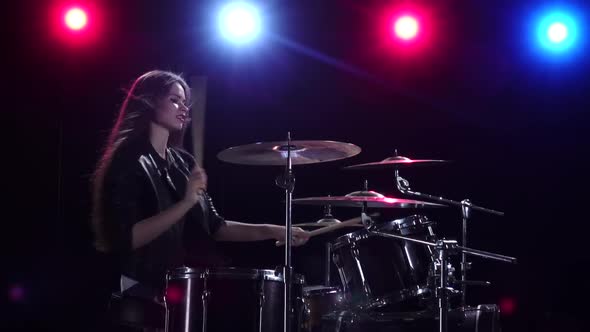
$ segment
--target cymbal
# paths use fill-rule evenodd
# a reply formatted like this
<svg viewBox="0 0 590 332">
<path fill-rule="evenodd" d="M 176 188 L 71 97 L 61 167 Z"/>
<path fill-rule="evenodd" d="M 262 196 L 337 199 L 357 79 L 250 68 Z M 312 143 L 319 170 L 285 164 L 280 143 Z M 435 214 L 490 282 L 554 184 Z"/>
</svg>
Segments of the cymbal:
<svg viewBox="0 0 590 332">
<path fill-rule="evenodd" d="M 292 204 L 315 205 L 323 205 L 330 204 L 331 206 L 352 207 L 362 207 L 365 202 L 367 207 L 376 208 L 416 208 L 437 207 L 441 207 L 445 205 L 415 200 L 388 197 L 373 191 L 358 191 L 345 195 L 347 196 L 336 196 L 314 197 L 293 199 Z"/>
<path fill-rule="evenodd" d="M 364 226 L 360 217 L 356 217 L 351 219 L 349 219 L 343 222 L 329 214 L 326 214 L 320 219 L 315 222 L 295 224 L 292 226 L 307 227 L 317 227 L 319 228 L 336 225 L 342 225 L 342 228 L 349 227 L 364 227 Z M 374 212 L 369 214 L 370 217 L 376 217 L 380 216 L 380 213 Z M 357 220 L 358 225 L 354 223 L 350 224 L 353 220 Z M 329 205 L 327 207 L 327 211 L 331 211 Z"/>
<path fill-rule="evenodd" d="M 306 223 L 294 224 L 291 226 L 300 227 L 315 227 L 320 228 L 334 225 L 341 224 L 341 222 L 340 221 L 336 222 L 328 221 L 326 222 L 320 222 L 322 223 L 316 222 Z M 364 227 L 364 226 L 360 221 L 358 225 L 349 225 L 346 227 Z"/>
<path fill-rule="evenodd" d="M 353 144 L 333 141 L 318 141 L 306 140 L 304 141 L 291 141 L 289 147 L 286 141 L 265 142 L 261 142 L 228 148 L 218 153 L 217 157 L 223 161 L 237 164 L 282 166 L 286 164 L 287 160 L 287 151 L 291 150 L 291 157 L 292 165 L 297 165 L 318 163 L 348 158 L 356 155 L 361 152 L 361 148 Z"/>
<path fill-rule="evenodd" d="M 354 170 L 371 169 L 396 168 L 400 168 L 419 166 L 431 166 L 449 162 L 445 160 L 415 159 L 411 159 L 406 157 L 400 156 L 396 156 L 394 157 L 390 157 L 378 162 L 375 162 L 360 164 L 344 167 L 344 169 Z"/>
<path fill-rule="evenodd" d="M 342 223 L 340 220 L 334 217 L 330 214 L 326 214 L 320 219 L 315 222 L 314 222 L 295 224 L 292 226 L 298 226 L 317 227 L 323 227 Z"/>
</svg>

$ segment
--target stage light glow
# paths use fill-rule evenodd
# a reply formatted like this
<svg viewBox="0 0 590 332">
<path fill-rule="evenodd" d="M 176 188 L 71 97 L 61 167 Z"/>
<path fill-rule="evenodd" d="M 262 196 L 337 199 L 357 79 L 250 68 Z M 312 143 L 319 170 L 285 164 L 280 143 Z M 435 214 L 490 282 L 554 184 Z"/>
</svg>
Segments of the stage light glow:
<svg viewBox="0 0 590 332">
<path fill-rule="evenodd" d="M 527 55 L 544 64 L 551 63 L 557 65 L 553 68 L 563 68 L 562 65 L 576 62 L 585 55 L 586 42 L 587 20 L 586 15 L 587 11 L 584 6 L 564 3 L 558 4 L 544 5 L 527 8 L 525 18 L 523 22 L 525 34 L 521 37 L 525 43 Z"/>
<path fill-rule="evenodd" d="M 12 302 L 23 302 L 25 298 L 25 292 L 23 286 L 19 284 L 15 284 L 10 287 L 8 292 L 8 296 Z"/>
<path fill-rule="evenodd" d="M 258 9 L 254 6 L 246 2 L 239 1 L 226 4 L 220 11 L 218 17 L 218 25 L 221 35 L 227 40 L 235 44 L 242 45 L 253 41 L 260 35 L 262 28 L 262 20 Z"/>
<path fill-rule="evenodd" d="M 550 41 L 554 43 L 558 43 L 562 42 L 567 38 L 568 34 L 568 30 L 566 26 L 562 23 L 560 23 L 562 22 L 552 23 L 548 30 L 548 36 Z"/>
<path fill-rule="evenodd" d="M 166 290 L 166 301 L 172 304 L 180 304 L 185 294 L 184 293 L 178 286 L 170 285 Z"/>
<path fill-rule="evenodd" d="M 87 12 L 80 8 L 75 7 L 68 10 L 67 11 L 64 17 L 65 24 L 69 29 L 77 31 L 85 28 L 88 22 L 88 17 Z"/>
<path fill-rule="evenodd" d="M 516 300 L 514 298 L 510 297 L 507 297 L 500 299 L 499 304 L 500 310 L 503 314 L 507 315 L 511 315 L 514 314 L 517 308 Z"/>
<path fill-rule="evenodd" d="M 49 17 L 47 30 L 54 38 L 60 42 L 61 46 L 78 48 L 81 47 L 88 47 L 92 45 L 96 45 L 100 40 L 104 31 L 103 14 L 109 14 L 94 2 L 73 0 L 56 1 L 57 2 L 48 8 L 47 12 Z"/>
<path fill-rule="evenodd" d="M 379 43 L 378 47 L 380 52 L 385 51 L 392 56 L 400 59 L 404 58 L 408 59 L 418 57 L 427 56 L 434 53 L 430 52 L 437 43 L 435 35 L 441 32 L 437 23 L 436 17 L 431 7 L 418 4 L 404 2 L 400 4 L 391 4 L 385 5 L 379 11 L 378 17 L 375 21 L 376 25 Z"/>
<path fill-rule="evenodd" d="M 535 33 L 537 42 L 541 50 L 549 54 L 558 55 L 563 55 L 575 49 L 578 45 L 580 34 L 578 19 L 574 11 L 560 9 L 556 10 L 544 11 L 536 20 L 536 29 Z"/>
<path fill-rule="evenodd" d="M 394 25 L 394 29 L 395 35 L 399 38 L 404 40 L 408 40 L 412 39 L 416 37 L 419 31 L 419 25 L 417 19 L 411 16 L 407 15 L 399 18 L 395 21 Z"/>
</svg>

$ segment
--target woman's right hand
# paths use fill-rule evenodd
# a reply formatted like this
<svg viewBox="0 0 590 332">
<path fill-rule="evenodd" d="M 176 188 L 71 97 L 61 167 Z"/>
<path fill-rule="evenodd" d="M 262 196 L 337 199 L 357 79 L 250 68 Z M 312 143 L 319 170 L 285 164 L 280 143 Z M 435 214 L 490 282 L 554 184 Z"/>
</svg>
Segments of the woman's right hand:
<svg viewBox="0 0 590 332">
<path fill-rule="evenodd" d="M 207 187 L 207 176 L 203 168 L 202 168 L 196 163 L 192 170 L 188 180 L 185 193 L 184 200 L 188 202 L 192 205 L 196 204 L 203 191 L 206 191 Z"/>
</svg>

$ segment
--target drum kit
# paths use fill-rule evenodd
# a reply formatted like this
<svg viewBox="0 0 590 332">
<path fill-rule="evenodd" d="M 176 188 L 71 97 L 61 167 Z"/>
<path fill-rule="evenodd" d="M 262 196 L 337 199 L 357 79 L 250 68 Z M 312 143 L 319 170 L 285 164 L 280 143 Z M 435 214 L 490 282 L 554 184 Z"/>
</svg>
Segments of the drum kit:
<svg viewBox="0 0 590 332">
<path fill-rule="evenodd" d="M 349 166 L 343 169 L 357 171 L 383 169 L 392 170 L 398 191 L 413 198 L 390 197 L 370 190 L 366 182 L 364 189 L 341 196 L 309 197 L 292 199 L 295 182 L 293 166 L 333 161 L 351 157 L 361 153 L 361 148 L 353 144 L 331 141 L 292 141 L 289 133 L 286 141 L 262 142 L 234 147 L 221 151 L 217 157 L 222 161 L 235 164 L 284 167 L 284 171 L 276 180 L 276 185 L 285 191 L 285 239 L 291 239 L 292 226 L 311 226 L 310 237 L 340 230 L 353 230 L 327 243 L 326 260 L 337 267 L 341 285 L 306 285 L 305 276 L 293 272 L 290 241 L 275 244 L 284 247 L 284 265 L 274 270 L 231 268 L 195 268 L 183 267 L 168 272 L 166 294 L 166 331 L 298 331 L 353 331 L 350 327 L 368 317 L 379 317 L 370 321 L 379 325 L 365 325 L 361 330 L 378 330 L 375 326 L 389 326 L 387 330 L 414 331 L 419 324 L 411 326 L 406 322 L 431 319 L 428 330 L 432 331 L 434 325 L 441 332 L 457 326 L 457 311 L 464 328 L 487 320 L 483 315 L 487 312 L 497 316 L 498 308 L 481 305 L 474 307 L 466 305 L 466 285 L 485 285 L 489 283 L 467 280 L 467 272 L 471 266 L 465 257 L 472 255 L 503 262 L 516 263 L 516 258 L 478 250 L 467 247 L 467 225 L 472 211 L 476 210 L 502 216 L 501 212 L 477 206 L 468 200 L 456 201 L 411 190 L 408 181 L 398 174 L 401 169 L 446 164 L 446 160 L 412 159 L 396 155 L 381 161 Z M 417 209 L 442 208 L 456 205 L 462 212 L 462 242 L 440 238 L 434 233 L 434 221 L 421 214 L 414 214 L 388 222 L 378 222 L 374 219 L 379 213 L 369 213 L 367 209 Z M 315 223 L 292 224 L 292 208 L 293 204 L 324 206 L 325 217 Z M 340 221 L 332 216 L 330 207 L 347 207 L 360 209 L 360 216 L 346 221 Z M 455 269 L 450 261 L 450 256 L 461 254 L 460 281 L 454 275 Z M 452 304 L 452 299 L 460 299 L 460 304 Z M 346 321 L 350 326 L 346 329 L 342 328 Z M 491 326 L 499 323 L 492 319 Z M 496 327 L 485 327 L 495 331 Z"/>
</svg>

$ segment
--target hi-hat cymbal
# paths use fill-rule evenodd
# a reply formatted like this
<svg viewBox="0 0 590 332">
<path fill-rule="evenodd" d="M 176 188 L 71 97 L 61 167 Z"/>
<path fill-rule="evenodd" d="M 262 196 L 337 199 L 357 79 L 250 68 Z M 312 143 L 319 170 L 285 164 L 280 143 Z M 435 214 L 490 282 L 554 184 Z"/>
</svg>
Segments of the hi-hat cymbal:
<svg viewBox="0 0 590 332">
<path fill-rule="evenodd" d="M 293 199 L 292 204 L 315 205 L 323 205 L 330 204 L 331 206 L 352 207 L 361 207 L 366 203 L 369 208 L 415 208 L 438 207 L 443 207 L 444 205 L 416 200 L 387 197 L 373 191 L 359 191 L 348 194 L 345 196 L 336 196 L 314 197 Z"/>
<path fill-rule="evenodd" d="M 289 146 L 286 141 L 266 142 L 261 142 L 239 146 L 229 148 L 218 153 L 217 157 L 223 161 L 237 164 L 258 165 L 284 166 L 287 161 L 288 150 L 290 150 L 292 165 L 298 165 L 324 162 L 348 158 L 356 155 L 361 152 L 361 148 L 353 144 L 333 141 L 308 141 L 291 141 Z"/>
<path fill-rule="evenodd" d="M 411 159 L 406 157 L 400 156 L 396 156 L 394 157 L 390 157 L 378 162 L 375 162 L 360 164 L 344 167 L 344 169 L 354 170 L 373 169 L 395 168 L 399 168 L 421 166 L 430 166 L 450 162 L 445 160 L 416 159 Z"/>
<path fill-rule="evenodd" d="M 324 227 L 342 223 L 340 220 L 336 218 L 331 215 L 324 215 L 323 217 L 315 222 L 307 223 L 294 224 L 293 226 L 298 226 L 317 227 Z"/>
<path fill-rule="evenodd" d="M 309 227 L 320 228 L 341 224 L 341 222 L 340 221 L 336 222 L 330 221 L 325 221 L 321 223 L 316 222 L 306 223 L 293 224 L 292 226 L 299 227 Z M 359 224 L 351 225 L 346 226 L 348 227 L 364 227 L 364 225 L 363 224 L 359 222 Z"/>
</svg>

